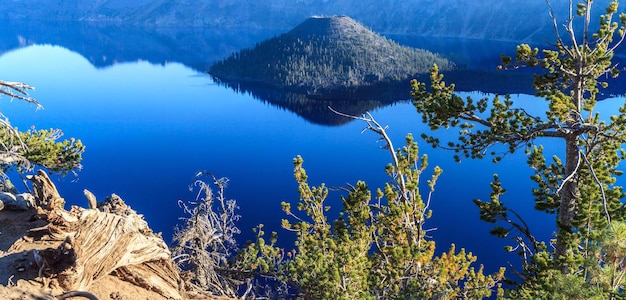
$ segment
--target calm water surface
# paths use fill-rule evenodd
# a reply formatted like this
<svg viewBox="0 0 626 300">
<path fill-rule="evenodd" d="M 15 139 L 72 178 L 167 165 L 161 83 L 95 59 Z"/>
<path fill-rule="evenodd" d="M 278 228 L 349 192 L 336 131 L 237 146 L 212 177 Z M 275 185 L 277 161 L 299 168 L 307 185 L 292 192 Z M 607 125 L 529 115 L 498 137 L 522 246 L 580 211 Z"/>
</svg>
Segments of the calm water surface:
<svg viewBox="0 0 626 300">
<path fill-rule="evenodd" d="M 0 97 L 0 107 L 13 124 L 21 128 L 62 128 L 67 137 L 80 138 L 87 147 L 79 176 L 54 177 L 60 192 L 70 204 L 87 205 L 82 192 L 86 187 L 101 200 L 112 193 L 117 193 L 169 241 L 174 227 L 183 213 L 177 205 L 178 199 L 191 200 L 196 196 L 188 188 L 195 173 L 202 169 L 230 179 L 226 196 L 237 200 L 240 207 L 241 243 L 252 237 L 251 228 L 260 223 L 278 232 L 285 245 L 295 237 L 280 229 L 281 201 L 298 201 L 297 186 L 293 178 L 291 160 L 297 155 L 303 155 L 311 184 L 325 183 L 336 188 L 364 179 L 372 188 L 382 187 L 388 179 L 384 174 L 384 167 L 389 161 L 389 154 L 379 148 L 378 137 L 369 132 L 361 133 L 364 123 L 350 122 L 341 126 L 314 125 L 291 111 L 260 101 L 248 94 L 240 94 L 226 87 L 216 85 L 209 76 L 179 63 L 124 62 L 97 68 L 86 58 L 63 47 L 35 44 L 0 54 L 0 79 L 25 82 L 37 87 L 31 94 L 43 104 L 46 109 L 36 111 L 32 106 Z M 505 254 L 502 248 L 504 241 L 489 236 L 490 225 L 480 221 L 472 199 L 489 197 L 489 183 L 494 173 L 499 173 L 508 192 L 503 199 L 524 216 L 539 238 L 549 238 L 554 228 L 552 217 L 534 212 L 528 170 L 523 153 L 513 155 L 496 165 L 486 161 L 465 160 L 459 164 L 453 162 L 452 153 L 432 149 L 418 139 L 421 153 L 428 154 L 431 166 L 438 165 L 445 169 L 432 200 L 433 217 L 428 223 L 440 251 L 446 251 L 450 242 L 474 252 L 490 272 L 509 262 L 517 263 L 517 256 Z M 417 136 L 428 129 L 423 125 L 411 104 L 405 101 L 373 110 L 373 114 L 380 123 L 389 125 L 389 133 L 400 148 L 408 131 Z M 539 111 L 542 101 L 526 95 L 514 95 L 516 102 L 529 103 Z M 339 207 L 341 192 L 331 192 L 328 205 Z M 619 106 L 620 100 L 608 102 L 604 106 Z M 479 97 L 484 95 L 474 92 L 465 94 Z"/>
</svg>

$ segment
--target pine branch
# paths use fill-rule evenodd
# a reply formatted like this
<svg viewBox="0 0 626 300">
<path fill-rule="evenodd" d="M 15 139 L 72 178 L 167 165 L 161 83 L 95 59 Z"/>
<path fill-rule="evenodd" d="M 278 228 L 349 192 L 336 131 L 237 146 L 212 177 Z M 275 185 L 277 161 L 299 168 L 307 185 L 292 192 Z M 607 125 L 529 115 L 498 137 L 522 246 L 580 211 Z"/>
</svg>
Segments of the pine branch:
<svg viewBox="0 0 626 300">
<path fill-rule="evenodd" d="M 594 180 L 598 186 L 600 190 L 602 199 L 603 207 L 606 218 L 610 227 L 611 225 L 611 218 L 608 209 L 607 204 L 607 200 L 604 188 L 602 184 L 598 178 L 592 165 L 589 161 L 586 155 L 584 155 L 581 150 L 580 153 L 579 157 L 582 157 L 587 165 Z"/>
</svg>

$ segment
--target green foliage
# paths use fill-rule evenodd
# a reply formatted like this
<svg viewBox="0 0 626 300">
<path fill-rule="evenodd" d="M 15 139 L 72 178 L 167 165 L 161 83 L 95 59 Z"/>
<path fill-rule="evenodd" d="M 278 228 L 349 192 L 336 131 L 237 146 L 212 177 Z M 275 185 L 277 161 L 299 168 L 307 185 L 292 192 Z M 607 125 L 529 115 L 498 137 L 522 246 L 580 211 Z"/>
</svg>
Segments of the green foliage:
<svg viewBox="0 0 626 300">
<path fill-rule="evenodd" d="M 564 274 L 555 270 L 547 270 L 541 274 L 542 281 L 532 281 L 532 284 L 528 283 L 517 290 L 513 290 L 505 297 L 501 299 L 547 299 L 572 300 L 577 299 L 581 300 L 594 299 L 605 299 L 601 289 L 587 283 L 584 279 L 579 276 L 570 274 Z"/>
<path fill-rule="evenodd" d="M 587 263 L 587 269 L 582 273 L 565 274 L 559 271 L 545 267 L 535 269 L 540 270 L 536 277 L 529 278 L 519 289 L 508 291 L 506 299 L 624 299 L 622 290 L 626 273 L 626 267 L 624 259 L 626 255 L 626 224 L 622 222 L 612 222 L 610 229 L 603 231 L 597 242 L 587 249 L 592 253 L 591 258 Z M 539 266 L 546 262 L 545 252 L 535 257 Z"/>
<path fill-rule="evenodd" d="M 6 172 L 10 169 L 15 167 L 20 174 L 31 170 L 36 166 L 45 168 L 50 171 L 65 175 L 70 172 L 74 172 L 81 168 L 80 164 L 85 147 L 80 140 L 73 139 L 58 141 L 63 134 L 60 129 L 37 130 L 33 127 L 29 130 L 21 132 L 10 124 L 7 118 L 0 114 L 0 157 L 1 176 L 6 177 Z M 27 102 L 41 109 L 41 106 L 35 99 L 28 97 L 27 90 L 34 88 L 20 82 L 8 82 L 0 80 L 0 94 Z M 7 179 L 2 185 L 2 190 L 13 190 L 13 186 Z"/>
<path fill-rule="evenodd" d="M 80 164 L 85 147 L 80 140 L 73 138 L 60 141 L 58 139 L 62 136 L 62 132 L 58 129 L 40 130 L 31 129 L 20 133 L 20 137 L 27 148 L 20 153 L 32 163 L 43 167 L 51 171 L 65 175 L 70 172 L 80 168 Z"/>
<path fill-rule="evenodd" d="M 364 182 L 359 182 L 349 193 L 348 198 L 342 198 L 344 209 L 341 217 L 334 222 L 334 228 L 327 222 L 326 211 L 330 208 L 323 204 L 328 194 L 328 189 L 323 185 L 316 187 L 310 187 L 307 182 L 307 175 L 302 166 L 303 161 L 301 157 L 297 157 L 294 161 L 294 175 L 299 185 L 300 201 L 297 206 L 298 211 L 304 211 L 311 221 L 302 220 L 292 225 L 289 221 L 283 221 L 284 227 L 289 230 L 295 231 L 298 237 L 296 242 L 297 253 L 287 266 L 287 277 L 283 280 L 296 283 L 305 294 L 318 299 L 365 299 L 370 298 L 368 291 L 368 273 L 372 266 L 367 255 L 370 248 L 370 237 L 373 231 L 369 223 L 370 210 L 368 205 L 371 199 L 370 192 Z M 283 209 L 287 214 L 292 215 L 289 204 L 283 202 Z"/>
<path fill-rule="evenodd" d="M 492 155 L 494 162 L 500 161 L 505 154 L 514 152 L 521 147 L 530 146 L 532 140 L 539 136 L 551 134 L 548 130 L 558 126 L 544 121 L 537 117 L 531 116 L 523 109 L 514 107 L 512 99 L 507 95 L 503 101 L 500 96 L 495 96 L 491 102 L 486 98 L 475 100 L 469 97 L 464 99 L 454 93 L 454 84 L 447 85 L 439 71 L 437 64 L 431 70 L 431 81 L 430 92 L 426 88 L 426 84 L 413 80 L 411 82 L 413 89 L 411 93 L 416 109 L 422 116 L 422 120 L 429 125 L 431 129 L 435 131 L 440 128 L 459 127 L 459 137 L 457 142 L 451 141 L 442 145 L 437 137 L 421 134 L 426 141 L 435 147 L 439 147 L 453 150 L 459 154 L 454 156 L 457 160 L 461 160 L 461 155 L 468 158 L 483 158 L 487 155 Z M 491 147 L 499 144 L 506 145 L 505 152 L 488 151 Z"/>
<path fill-rule="evenodd" d="M 244 49 L 213 65 L 209 70 L 212 75 L 224 81 L 242 81 L 266 84 L 308 94 L 318 94 L 339 89 L 348 90 L 382 82 L 393 82 L 407 79 L 418 74 L 426 73 L 431 65 L 435 63 L 448 70 L 454 67 L 453 63 L 429 51 L 400 46 L 396 43 L 369 31 L 365 32 L 355 29 L 356 34 L 347 34 L 334 32 L 305 35 L 289 33 L 258 43 L 253 49 Z M 356 23 L 348 26 L 364 27 Z"/>
<path fill-rule="evenodd" d="M 591 35 L 589 31 L 589 19 L 592 1 L 584 1 L 573 8 L 575 12 L 567 22 L 565 39 L 558 35 L 554 49 L 540 51 L 525 44 L 517 46 L 515 58 L 502 57 L 503 68 L 537 67 L 543 70 L 533 78 L 536 94 L 546 100 L 548 108 L 543 115 L 531 115 L 522 107 L 517 107 L 509 97 L 477 100 L 464 99 L 454 94 L 454 86 L 445 83 L 436 66 L 432 68 L 430 91 L 424 83 L 412 81 L 412 95 L 415 107 L 432 129 L 455 127 L 459 129 L 458 142 L 442 143 L 437 137 L 424 135 L 425 140 L 434 146 L 451 149 L 458 153 L 456 157 L 479 158 L 492 154 L 494 162 L 500 161 L 505 154 L 524 148 L 528 157 L 528 164 L 535 173 L 530 179 L 537 184 L 533 191 L 536 209 L 555 215 L 556 235 L 553 252 L 542 242 L 535 240 L 522 218 L 499 200 L 504 192 L 496 175 L 492 187 L 492 195 L 489 201 L 474 200 L 481 212 L 481 219 L 493 223 L 503 223 L 507 226 L 495 225 L 492 234 L 513 240 L 516 246 L 508 246 L 506 251 L 516 251 L 523 259 L 522 281 L 518 288 L 508 292 L 511 298 L 560 299 L 614 298 L 622 294 L 621 275 L 615 275 L 621 267 L 621 260 L 604 261 L 614 249 L 620 249 L 617 235 L 626 218 L 626 212 L 620 200 L 624 197 L 623 188 L 615 185 L 616 177 L 623 173 L 617 167 L 626 155 L 621 146 L 626 140 L 626 105 L 620 108 L 619 114 L 603 121 L 594 110 L 598 90 L 609 85 L 602 81 L 604 75 L 618 76 L 620 70 L 611 62 L 614 50 L 621 42 L 626 31 L 626 15 L 621 14 L 618 21 L 612 21 L 618 6 L 618 1 L 612 1 L 600 19 L 599 29 Z M 535 143 L 541 138 L 558 138 L 565 144 L 565 157 L 553 156 L 550 163 L 543 153 L 543 147 Z M 573 26 L 575 18 L 584 18 L 581 39 Z M 495 151 L 497 145 L 505 145 L 504 150 Z"/>
<path fill-rule="evenodd" d="M 463 249 L 457 251 L 454 245 L 439 256 L 435 256 L 435 242 L 426 237 L 425 221 L 433 214 L 428 208 L 435 184 L 443 170 L 435 166 L 432 176 L 426 183 L 429 190 L 427 199 L 423 199 L 420 193 L 420 179 L 427 166 L 427 156 L 419 156 L 417 145 L 410 134 L 406 137 L 406 146 L 394 151 L 390 150 L 394 162 L 384 169 L 392 180 L 373 194 L 366 184 L 360 181 L 347 189 L 347 196 L 341 197 L 342 207 L 340 215 L 330 223 L 327 216 L 329 208 L 325 203 L 330 191 L 324 184 L 310 187 L 302 158 L 298 156 L 294 160 L 294 174 L 300 195 L 295 211 L 290 203 L 282 203 L 283 211 L 295 221 L 283 220 L 283 227 L 297 234 L 295 249 L 286 253 L 275 246 L 276 237 L 275 232 L 269 245 L 263 240 L 261 232 L 256 242 L 249 245 L 240 253 L 241 259 L 249 268 L 295 287 L 306 297 L 317 299 L 449 299 L 456 298 L 471 299 L 489 297 L 502 277 L 504 270 L 492 275 L 484 275 L 482 266 L 477 269 L 471 266 L 477 258 Z M 393 148 L 383 129 L 372 119 L 366 119 L 370 129 L 382 135 L 392 150 Z"/>
</svg>

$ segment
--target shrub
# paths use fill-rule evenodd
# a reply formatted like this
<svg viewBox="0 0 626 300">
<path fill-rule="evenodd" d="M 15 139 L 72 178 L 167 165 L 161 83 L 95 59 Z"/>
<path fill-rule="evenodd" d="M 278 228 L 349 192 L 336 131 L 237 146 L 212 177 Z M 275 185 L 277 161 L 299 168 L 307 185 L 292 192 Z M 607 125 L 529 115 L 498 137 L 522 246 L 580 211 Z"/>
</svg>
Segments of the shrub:
<svg viewBox="0 0 626 300">
<path fill-rule="evenodd" d="M 435 166 L 431 179 L 427 181 L 428 195 L 424 200 L 420 192 L 420 179 L 427 167 L 427 156 L 418 156 L 418 148 L 410 133 L 406 138 L 406 145 L 396 151 L 383 128 L 369 115 L 358 118 L 367 122 L 368 129 L 380 134 L 392 156 L 392 163 L 386 166 L 385 170 L 392 180 L 373 194 L 365 183 L 361 181 L 345 189 L 348 196 L 341 197 L 342 207 L 340 215 L 330 223 L 327 213 L 330 208 L 325 203 L 330 190 L 325 185 L 309 186 L 302 158 L 298 156 L 294 160 L 294 176 L 297 182 L 300 198 L 295 207 L 295 211 L 290 203 L 282 203 L 283 211 L 295 221 L 283 220 L 283 227 L 297 235 L 294 251 L 286 251 L 276 246 L 277 237 L 274 232 L 268 244 L 264 239 L 264 232 L 259 229 L 256 242 L 248 244 L 239 254 L 238 268 L 256 272 L 261 275 L 271 277 L 292 287 L 304 296 L 319 299 L 392 299 L 475 298 L 490 297 L 502 278 L 504 270 L 492 275 L 484 275 L 482 265 L 477 269 L 471 266 L 476 257 L 462 249 L 458 252 L 453 244 L 447 253 L 435 256 L 435 242 L 426 236 L 425 222 L 432 214 L 429 205 L 436 181 L 443 171 Z"/>
</svg>

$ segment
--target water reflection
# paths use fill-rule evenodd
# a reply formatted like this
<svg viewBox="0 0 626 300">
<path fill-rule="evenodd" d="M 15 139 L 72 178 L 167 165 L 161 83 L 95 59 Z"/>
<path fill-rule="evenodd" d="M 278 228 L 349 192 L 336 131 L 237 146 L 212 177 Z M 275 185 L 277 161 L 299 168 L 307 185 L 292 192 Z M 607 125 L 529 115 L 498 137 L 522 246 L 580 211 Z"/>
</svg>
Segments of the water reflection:
<svg viewBox="0 0 626 300">
<path fill-rule="evenodd" d="M 161 65 L 171 62 L 178 62 L 203 73 L 216 61 L 223 58 L 240 49 L 253 46 L 257 42 L 277 34 L 276 30 L 230 30 L 226 31 L 213 28 L 199 27 L 159 27 L 119 26 L 78 22 L 27 22 L 5 21 L 0 36 L 0 54 L 23 47 L 36 44 L 49 44 L 61 46 L 79 54 L 86 58 L 95 66 L 99 68 L 109 67 L 118 63 L 144 61 Z"/>
<path fill-rule="evenodd" d="M 194 27 L 155 27 L 100 25 L 77 22 L 30 22 L 6 21 L 3 25 L 3 31 L 0 37 L 0 54 L 34 44 L 48 44 L 61 46 L 83 56 L 96 68 L 105 68 L 119 63 L 145 61 L 159 65 L 164 65 L 171 62 L 177 62 L 202 73 L 206 72 L 212 64 L 244 48 L 252 47 L 257 43 L 281 33 L 279 29 L 249 30 L 222 30 L 218 28 Z M 389 35 L 388 37 L 403 45 L 426 49 L 440 54 L 453 61 L 459 66 L 459 70 L 446 75 L 446 82 L 454 82 L 458 91 L 478 91 L 498 94 L 515 93 L 534 94 L 532 87 L 532 73 L 539 70 L 532 69 L 509 71 L 497 71 L 500 54 L 514 55 L 516 42 L 486 41 L 469 39 L 424 37 L 412 35 Z M 374 87 L 355 96 L 341 95 L 336 99 L 346 99 L 372 102 L 381 101 L 381 105 L 396 100 L 407 99 L 409 91 L 408 83 L 402 82 L 391 85 Z M 610 83 L 609 87 L 600 98 L 622 94 L 621 87 L 626 86 L 626 76 L 622 76 Z M 287 101 L 279 99 L 294 97 L 290 94 L 256 98 L 274 104 L 288 106 Z M 267 92 L 253 87 L 245 90 L 254 95 L 263 95 Z M 380 105 L 371 103 L 358 104 L 371 109 Z M 285 108 L 290 110 L 307 112 L 306 108 Z M 317 123 L 327 124 L 329 122 L 321 121 Z M 307 119 L 311 117 L 302 115 Z"/>
<path fill-rule="evenodd" d="M 239 82 L 221 82 L 219 85 L 225 86 L 240 94 L 247 94 L 264 103 L 286 110 L 293 112 L 309 122 L 315 124 L 329 126 L 338 126 L 346 124 L 352 121 L 352 119 L 337 115 L 328 109 L 329 105 L 336 110 L 350 115 L 359 116 L 369 111 L 373 111 L 396 103 L 408 101 L 409 96 L 408 92 L 409 88 L 406 82 L 390 84 L 383 86 L 371 87 L 355 91 L 334 94 L 334 99 L 327 99 L 313 98 L 304 94 L 294 92 L 278 90 L 274 88 L 251 83 Z"/>
</svg>

